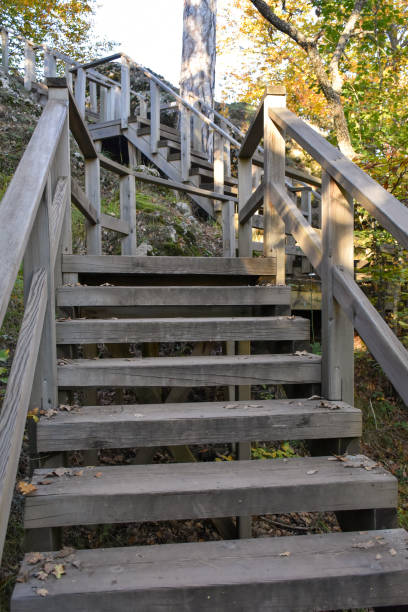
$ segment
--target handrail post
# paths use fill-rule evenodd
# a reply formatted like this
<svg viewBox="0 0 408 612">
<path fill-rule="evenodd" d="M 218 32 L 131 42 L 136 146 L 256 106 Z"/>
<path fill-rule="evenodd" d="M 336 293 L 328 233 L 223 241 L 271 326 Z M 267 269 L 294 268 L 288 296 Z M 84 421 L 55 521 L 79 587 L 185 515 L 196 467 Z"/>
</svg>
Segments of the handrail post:
<svg viewBox="0 0 408 612">
<path fill-rule="evenodd" d="M 129 226 L 129 234 L 122 239 L 121 244 L 121 249 L 122 255 L 135 255 L 137 248 L 136 223 L 136 186 L 134 174 L 120 177 L 120 201 L 121 219 L 128 222 Z M 129 167 L 133 170 L 137 165 L 137 155 L 136 148 L 128 141 Z"/>
<path fill-rule="evenodd" d="M 96 224 L 92 224 L 87 220 L 85 221 L 86 230 L 87 254 L 100 255 L 102 254 L 102 246 L 101 225 L 100 221 L 101 213 L 100 180 L 100 163 L 99 158 L 90 158 L 85 160 L 85 191 L 88 198 L 97 213 L 98 221 Z M 94 144 L 98 146 L 99 142 Z"/>
<path fill-rule="evenodd" d="M 45 79 L 49 77 L 56 77 L 57 75 L 56 59 L 54 55 L 46 48 L 44 51 L 44 75 Z"/>
<path fill-rule="evenodd" d="M 350 196 L 346 196 L 329 174 L 323 170 L 322 177 L 322 243 L 323 251 L 321 268 L 322 290 L 322 390 L 323 396 L 330 400 L 342 400 L 352 404 L 354 399 L 354 329 L 352 324 L 333 296 L 333 266 L 340 266 L 353 277 L 354 270 L 354 220 L 353 201 Z"/>
<path fill-rule="evenodd" d="M 224 170 L 225 176 L 231 177 L 231 145 L 230 141 L 226 138 L 224 138 Z M 221 126 L 222 130 L 229 134 L 229 129 L 226 123 L 222 121 Z"/>
<path fill-rule="evenodd" d="M 238 207 L 240 212 L 245 206 L 252 193 L 252 158 L 240 158 L 238 160 L 238 189 L 239 203 Z M 240 257 L 252 257 L 252 218 L 250 217 L 244 224 L 238 223 L 238 249 Z"/>
<path fill-rule="evenodd" d="M 35 80 L 35 52 L 33 46 L 30 42 L 26 41 L 25 44 L 25 48 L 24 52 L 25 58 L 24 81 L 24 87 L 29 91 L 31 90 L 32 84 Z"/>
<path fill-rule="evenodd" d="M 5 75 L 7 76 L 8 75 L 9 63 L 9 39 L 8 32 L 5 28 L 1 28 L 2 51 L 2 69 Z"/>
<path fill-rule="evenodd" d="M 73 90 L 73 75 L 71 71 L 71 64 L 70 64 L 67 62 L 65 62 L 65 76 L 67 83 L 68 86 L 71 91 Z"/>
<path fill-rule="evenodd" d="M 121 125 L 122 129 L 127 128 L 128 124 L 128 120 L 130 113 L 130 75 L 129 64 L 128 60 L 124 56 L 121 59 Z"/>
<path fill-rule="evenodd" d="M 224 257 L 235 257 L 236 252 L 235 237 L 235 206 L 234 202 L 224 202 L 221 204 L 222 210 L 223 251 Z M 224 193 L 224 139 L 219 133 L 215 133 L 214 138 L 214 190 L 218 193 Z"/>
<path fill-rule="evenodd" d="M 181 171 L 182 181 L 186 182 L 190 179 L 191 159 L 191 116 L 189 111 L 185 108 L 181 106 L 180 113 L 180 126 L 181 148 Z"/>
<path fill-rule="evenodd" d="M 158 144 L 160 136 L 160 94 L 159 89 L 156 83 L 151 80 L 150 83 L 150 116 L 151 126 L 150 124 L 151 131 L 150 135 L 151 153 L 156 155 L 158 151 Z"/>
<path fill-rule="evenodd" d="M 75 87 L 75 100 L 78 107 L 80 113 L 83 118 L 85 117 L 85 106 L 86 84 L 86 73 L 84 69 L 78 68 L 76 76 Z"/>
<path fill-rule="evenodd" d="M 276 211 L 273 204 L 273 198 L 271 192 L 271 184 L 280 185 L 284 190 L 285 184 L 285 133 L 273 123 L 269 116 L 269 108 L 286 107 L 286 89 L 280 86 L 266 88 L 264 103 L 264 181 L 265 185 L 264 198 L 264 257 L 276 257 L 276 285 L 285 285 L 285 224 Z"/>
<path fill-rule="evenodd" d="M 98 109 L 97 98 L 97 85 L 95 82 L 91 81 L 89 83 L 90 103 L 90 110 L 95 113 L 97 113 Z"/>
</svg>

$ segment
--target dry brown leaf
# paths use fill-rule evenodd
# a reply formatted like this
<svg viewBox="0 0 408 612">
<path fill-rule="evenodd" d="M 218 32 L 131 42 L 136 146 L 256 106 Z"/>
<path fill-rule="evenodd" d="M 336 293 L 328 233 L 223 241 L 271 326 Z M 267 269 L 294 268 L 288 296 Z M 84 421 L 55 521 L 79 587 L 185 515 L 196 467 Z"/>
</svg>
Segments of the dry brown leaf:
<svg viewBox="0 0 408 612">
<path fill-rule="evenodd" d="M 55 558 L 59 559 L 67 557 L 75 552 L 75 549 L 72 547 L 63 547 L 62 549 L 55 554 Z"/>
<path fill-rule="evenodd" d="M 28 483 L 24 481 L 20 481 L 17 486 L 18 489 L 21 494 L 25 496 L 29 495 L 37 490 L 36 486 L 30 483 Z"/>
<path fill-rule="evenodd" d="M 36 484 L 42 485 L 44 486 L 49 485 L 53 483 L 53 481 L 49 480 L 43 480 L 41 481 L 40 481 Z"/>
<path fill-rule="evenodd" d="M 395 556 L 397 555 L 397 551 L 393 548 L 392 547 L 389 551 L 389 552 L 391 556 Z"/>
<path fill-rule="evenodd" d="M 368 540 L 370 541 L 357 543 L 353 545 L 353 548 L 366 549 L 368 549 L 374 547 L 376 543 L 372 540 Z"/>
<path fill-rule="evenodd" d="M 43 554 L 39 552 L 33 552 L 26 555 L 26 562 L 31 565 L 34 565 L 43 560 L 44 558 Z"/>
<path fill-rule="evenodd" d="M 66 474 L 70 473 L 70 470 L 66 468 L 57 468 L 49 475 L 55 475 L 53 476 L 61 477 L 65 475 Z"/>
<path fill-rule="evenodd" d="M 48 591 L 44 588 L 38 588 L 37 590 L 36 588 L 36 593 L 42 597 L 46 597 L 48 595 Z"/>
<path fill-rule="evenodd" d="M 45 573 L 50 574 L 52 571 L 54 567 L 54 565 L 52 562 L 48 562 L 44 564 L 43 568 L 42 568 Z"/>
<path fill-rule="evenodd" d="M 95 478 L 99 478 L 102 477 L 103 473 L 102 475 L 102 472 L 97 472 L 94 476 Z"/>
<path fill-rule="evenodd" d="M 36 575 L 37 579 L 43 581 L 47 580 L 48 576 L 48 574 L 44 571 L 40 570 Z"/>
<path fill-rule="evenodd" d="M 75 473 L 74 475 L 78 477 L 79 477 L 83 476 L 84 470 L 80 470 L 76 472 Z"/>
<path fill-rule="evenodd" d="M 280 555 L 278 556 L 283 557 L 288 557 L 292 554 L 288 551 L 280 553 Z"/>
<path fill-rule="evenodd" d="M 376 556 L 376 560 L 378 560 L 382 559 L 382 556 L 379 552 Z"/>
<path fill-rule="evenodd" d="M 318 472 L 318 471 L 316 468 L 315 470 L 311 470 L 307 471 L 307 475 L 312 475 Z"/>
</svg>

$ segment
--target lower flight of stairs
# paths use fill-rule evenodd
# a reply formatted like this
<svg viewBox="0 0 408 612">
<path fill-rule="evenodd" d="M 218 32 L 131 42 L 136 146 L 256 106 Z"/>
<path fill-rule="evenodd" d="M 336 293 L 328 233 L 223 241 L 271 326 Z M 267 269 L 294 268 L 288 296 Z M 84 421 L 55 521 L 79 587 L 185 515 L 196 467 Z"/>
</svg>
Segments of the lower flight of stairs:
<svg viewBox="0 0 408 612">
<path fill-rule="evenodd" d="M 12 612 L 133 611 L 137 612 L 320 611 L 374 607 L 397 610 L 408 601 L 408 537 L 404 530 L 395 529 L 398 481 L 382 467 L 355 451 L 362 427 L 361 411 L 343 402 L 329 402 L 319 397 L 321 358 L 302 349 L 309 340 L 309 320 L 290 315 L 290 287 L 257 286 L 257 278 L 271 272 L 274 263 L 260 260 L 192 258 L 64 257 L 64 272 L 77 273 L 84 286 L 60 287 L 56 302 L 67 318 L 57 321 L 57 342 L 60 348 L 143 343 L 231 343 L 238 349 L 222 355 L 206 350 L 190 356 L 111 357 L 107 358 L 65 357 L 57 362 L 60 393 L 86 393 L 93 389 L 154 388 L 178 389 L 224 387 L 246 389 L 247 396 L 223 401 L 162 401 L 150 403 L 81 406 L 39 419 L 36 434 L 37 451 L 45 456 L 79 450 L 142 448 L 179 445 L 232 443 L 240 446 L 257 441 L 304 440 L 311 445 L 311 456 L 274 459 L 132 465 L 66 467 L 55 477 L 56 465 L 35 470 L 31 479 L 37 490 L 26 498 L 25 524 L 36 551 L 47 549 L 47 531 L 59 527 L 152 521 L 235 517 L 296 512 L 336 511 L 343 533 L 74 551 L 48 552 L 26 558 L 12 600 Z M 292 399 L 257 400 L 248 393 L 250 385 L 284 385 Z M 64 574 L 42 581 L 45 564 L 63 565 Z"/>
</svg>

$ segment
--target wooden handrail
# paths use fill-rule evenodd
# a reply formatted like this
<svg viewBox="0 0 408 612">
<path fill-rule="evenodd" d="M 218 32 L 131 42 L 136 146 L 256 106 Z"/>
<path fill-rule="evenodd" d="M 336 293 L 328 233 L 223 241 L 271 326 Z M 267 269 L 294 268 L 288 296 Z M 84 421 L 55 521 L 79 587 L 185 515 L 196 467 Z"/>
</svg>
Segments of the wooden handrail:
<svg viewBox="0 0 408 612">
<path fill-rule="evenodd" d="M 3 321 L 14 284 L 21 263 L 47 179 L 49 171 L 68 112 L 67 104 L 56 100 L 49 100 L 40 118 L 28 145 L 0 205 L 0 327 Z"/>
<path fill-rule="evenodd" d="M 408 208 L 404 205 L 355 164 L 347 158 L 324 138 L 288 109 L 270 109 L 270 117 L 279 127 L 286 130 L 288 135 L 301 145 L 308 153 L 314 157 L 338 184 L 349 194 L 365 207 L 369 213 L 377 219 L 381 225 L 393 235 L 404 247 L 408 249 Z"/>
</svg>

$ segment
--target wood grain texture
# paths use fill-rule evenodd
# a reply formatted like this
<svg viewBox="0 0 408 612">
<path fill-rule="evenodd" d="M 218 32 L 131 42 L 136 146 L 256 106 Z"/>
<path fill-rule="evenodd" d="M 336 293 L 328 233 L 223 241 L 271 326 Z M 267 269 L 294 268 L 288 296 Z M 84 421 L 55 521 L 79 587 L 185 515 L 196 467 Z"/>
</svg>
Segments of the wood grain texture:
<svg viewBox="0 0 408 612">
<path fill-rule="evenodd" d="M 79 184 L 74 178 L 71 178 L 71 199 L 74 204 L 91 224 L 95 225 L 99 222 L 97 210 L 96 210 Z"/>
<path fill-rule="evenodd" d="M 97 466 L 101 477 L 95 478 L 96 468 L 85 468 L 82 477 L 66 475 L 55 479 L 48 485 L 39 484 L 50 471 L 45 469 L 35 470 L 31 481 L 39 488 L 26 499 L 25 528 L 34 528 L 70 525 L 171 520 L 277 513 L 345 510 L 394 507 L 397 502 L 397 479 L 381 468 L 373 468 L 370 472 L 362 468 L 345 469 L 343 462 L 329 461 L 326 456 L 257 461 L 205 462 L 190 464 L 158 464 L 139 466 Z M 72 469 L 72 474 L 79 470 Z"/>
<path fill-rule="evenodd" d="M 130 226 L 128 222 L 120 218 L 115 217 L 109 214 L 101 213 L 100 216 L 100 220 L 101 226 L 107 229 L 120 233 L 127 236 L 130 232 Z"/>
<path fill-rule="evenodd" d="M 13 360 L 5 397 L 0 415 L 0 559 L 2 551 L 7 527 L 10 508 L 23 438 L 27 412 L 29 404 L 36 365 L 46 307 L 47 295 L 47 271 L 41 268 L 33 276 L 29 294 Z"/>
<path fill-rule="evenodd" d="M 79 109 L 70 89 L 68 87 L 69 95 L 69 114 L 70 130 L 78 145 L 85 159 L 93 159 L 97 157 L 97 153 L 94 142 L 86 125 Z"/>
<path fill-rule="evenodd" d="M 264 106 L 263 99 L 259 106 L 248 130 L 247 131 L 239 152 L 238 157 L 242 159 L 248 159 L 252 157 L 256 151 L 261 139 L 263 136 L 263 124 Z"/>
<path fill-rule="evenodd" d="M 231 306 L 286 305 L 290 304 L 290 289 L 286 287 L 226 287 L 224 293 L 220 292 L 219 287 L 171 287 L 63 287 L 57 290 L 57 301 L 59 306 L 151 306 L 155 308 L 162 306 L 218 306 L 222 307 Z"/>
<path fill-rule="evenodd" d="M 93 273 L 151 274 L 225 275 L 233 274 L 254 276 L 265 275 L 271 275 L 275 273 L 274 260 L 264 258 L 236 257 L 227 258 L 207 257 L 162 256 L 148 257 L 124 256 L 93 256 L 71 255 L 63 258 L 63 268 L 64 272 Z"/>
<path fill-rule="evenodd" d="M 28 145 L 6 192 L 1 202 L 0 215 L 0 327 L 6 312 L 10 295 L 20 266 L 46 183 L 49 171 L 64 125 L 67 114 L 67 105 L 51 99 L 47 104 L 40 118 Z"/>
<path fill-rule="evenodd" d="M 58 385 L 63 388 L 90 387 L 178 386 L 182 387 L 236 385 L 320 383 L 321 377 L 321 357 L 312 354 L 302 355 L 280 355 L 228 356 L 213 356 L 196 358 L 186 357 L 174 357 L 122 359 L 72 360 L 58 367 Z"/>
<path fill-rule="evenodd" d="M 67 201 L 69 190 L 67 177 L 60 177 L 57 181 L 49 212 L 50 236 L 50 266 L 52 270 L 54 267 L 60 242 L 62 226 L 65 218 Z"/>
<path fill-rule="evenodd" d="M 204 341 L 255 340 L 310 340 L 309 320 L 298 317 L 291 319 L 283 317 L 245 317 L 201 318 L 129 319 L 107 319 L 69 320 L 57 323 L 57 343 L 62 344 L 161 342 Z"/>
<path fill-rule="evenodd" d="M 255 400 L 205 403 L 201 402 L 174 404 L 170 403 L 162 404 L 99 406 L 82 407 L 76 412 L 60 412 L 51 419 L 41 418 L 37 426 L 37 447 L 39 452 L 45 452 L 99 448 L 122 448 L 215 443 L 266 440 L 281 440 L 339 438 L 353 438 L 361 435 L 362 419 L 360 411 L 341 402 L 332 403 L 333 409 L 328 405 L 321 405 L 321 400 Z"/>
<path fill-rule="evenodd" d="M 166 187 L 194 195 L 198 195 L 222 201 L 236 201 L 236 197 L 214 192 L 187 184 L 180 181 L 162 178 L 145 173 L 136 171 L 114 161 L 101 154 L 99 156 L 102 167 L 115 173 L 121 176 L 127 176 L 132 175 L 139 181 Z"/>
<path fill-rule="evenodd" d="M 263 200 L 264 194 L 264 184 L 262 181 L 260 184 L 252 194 L 249 198 L 246 204 L 240 209 L 239 216 L 239 223 L 244 224 L 251 218 L 261 205 Z M 263 222 L 262 227 L 263 229 Z"/>
<path fill-rule="evenodd" d="M 76 551 L 75 556 L 80 563 L 80 569 L 69 566 L 65 579 L 47 581 L 48 597 L 42 598 L 35 593 L 35 588 L 43 585 L 31 577 L 28 582 L 17 584 L 12 599 L 12 612 L 79 612 L 123 610 L 158 612 L 166 609 L 187 612 L 212 612 L 231 609 L 237 612 L 272 612 L 313 610 L 319 612 L 328 610 L 388 606 L 395 611 L 408 600 L 408 564 L 405 552 L 408 542 L 405 530 L 385 530 L 362 534 L 354 532 L 245 540 L 159 545 L 99 550 Z M 23 566 L 23 573 L 33 568 L 26 561 Z M 376 543 L 367 550 L 366 544 L 371 541 Z M 392 556 L 386 552 L 395 549 L 397 554 Z M 282 553 L 290 553 L 282 558 Z"/>
<path fill-rule="evenodd" d="M 339 185 L 345 189 L 347 193 L 365 207 L 380 223 L 386 229 L 406 248 L 408 248 L 408 209 L 398 200 L 378 183 L 356 165 L 345 157 L 342 153 L 319 134 L 290 111 L 286 109 L 274 109 L 269 110 L 270 117 L 281 127 L 287 129 L 288 135 L 301 145 L 304 149 L 314 157 Z"/>
</svg>

